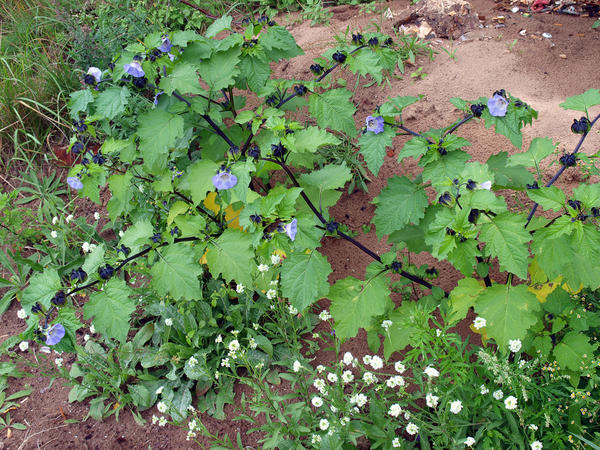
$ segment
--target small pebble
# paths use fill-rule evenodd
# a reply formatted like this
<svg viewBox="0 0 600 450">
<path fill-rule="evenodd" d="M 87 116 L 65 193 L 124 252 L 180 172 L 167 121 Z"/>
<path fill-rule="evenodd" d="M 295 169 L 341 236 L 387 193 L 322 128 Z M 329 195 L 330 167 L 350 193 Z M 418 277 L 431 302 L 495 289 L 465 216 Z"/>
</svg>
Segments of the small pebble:
<svg viewBox="0 0 600 450">
<path fill-rule="evenodd" d="M 520 11 L 519 7 L 516 6 L 512 8 L 511 11 L 513 13 L 518 13 Z"/>
<path fill-rule="evenodd" d="M 542 33 L 542 37 L 546 38 L 547 39 L 553 38 L 551 37 L 553 36 L 549 33 L 545 32 L 546 33 Z"/>
<path fill-rule="evenodd" d="M 567 59 L 567 55 L 565 54 L 560 54 L 559 57 L 563 59 Z"/>
<path fill-rule="evenodd" d="M 520 30 L 519 34 L 522 36 L 525 36 L 527 32 L 526 29 L 521 29 L 523 30 Z"/>
</svg>

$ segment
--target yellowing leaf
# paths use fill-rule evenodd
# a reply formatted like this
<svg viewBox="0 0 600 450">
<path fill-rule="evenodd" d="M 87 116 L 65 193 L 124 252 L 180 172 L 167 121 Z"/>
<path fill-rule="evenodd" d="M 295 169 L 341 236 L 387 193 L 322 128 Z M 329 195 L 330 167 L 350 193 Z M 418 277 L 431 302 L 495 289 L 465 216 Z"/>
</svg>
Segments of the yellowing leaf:
<svg viewBox="0 0 600 450">
<path fill-rule="evenodd" d="M 547 296 L 551 294 L 560 284 L 562 277 L 559 277 L 554 280 L 546 283 L 529 286 L 528 289 L 531 292 L 536 295 L 537 298 L 540 303 L 545 303 L 547 299 Z"/>
<path fill-rule="evenodd" d="M 208 252 L 208 248 L 207 248 L 202 256 L 200 260 L 200 264 L 208 264 L 206 257 L 206 256 Z"/>
<path fill-rule="evenodd" d="M 215 201 L 217 194 L 216 192 L 210 192 L 206 197 L 203 202 L 205 207 L 216 214 L 218 214 L 220 210 L 220 206 L 215 203 Z"/>
<path fill-rule="evenodd" d="M 575 290 L 575 289 L 572 288 L 566 283 L 562 285 L 562 287 L 563 289 L 571 294 L 576 294 L 580 292 L 584 287 L 584 285 L 582 284 L 580 284 L 579 288 Z"/>
<path fill-rule="evenodd" d="M 225 219 L 227 223 L 228 228 L 232 228 L 244 231 L 243 230 L 239 223 L 239 217 L 243 207 L 237 210 L 236 210 L 230 205 L 225 208 Z M 211 211 L 217 215 L 222 207 L 215 202 L 217 194 L 216 192 L 210 192 L 206 197 L 203 202 L 204 206 Z"/>
</svg>

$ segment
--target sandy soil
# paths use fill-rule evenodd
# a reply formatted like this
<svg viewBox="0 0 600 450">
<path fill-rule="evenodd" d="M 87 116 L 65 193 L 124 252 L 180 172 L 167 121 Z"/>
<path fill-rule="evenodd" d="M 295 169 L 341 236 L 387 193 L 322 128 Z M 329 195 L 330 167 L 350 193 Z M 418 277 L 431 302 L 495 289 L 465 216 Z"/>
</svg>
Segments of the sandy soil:
<svg viewBox="0 0 600 450">
<path fill-rule="evenodd" d="M 598 58 L 600 51 L 600 30 L 590 29 L 594 19 L 557 14 L 535 13 L 528 18 L 499 9 L 503 5 L 489 0 L 473 0 L 473 9 L 483 18 L 482 27 L 469 35 L 473 38 L 465 42 L 434 39 L 430 45 L 439 52 L 433 62 L 421 56 L 414 67 L 407 66 L 405 77 L 380 90 L 369 89 L 356 93 L 359 110 L 356 115 L 357 126 L 362 126 L 366 116 L 389 96 L 425 94 L 422 101 L 408 108 L 405 117 L 407 126 L 418 131 L 447 125 L 461 116 L 447 100 L 454 96 L 470 99 L 491 95 L 493 91 L 503 88 L 528 103 L 539 112 L 539 120 L 525 130 L 524 149 L 534 136 L 548 136 L 559 142 L 561 152 L 573 150 L 578 138 L 569 131 L 572 120 L 581 116 L 573 112 L 564 112 L 558 105 L 567 97 L 600 85 Z M 3 432 L 0 436 L 0 448 L 21 449 L 48 448 L 113 449 L 149 448 L 156 449 L 181 449 L 194 447 L 185 438 L 185 430 L 174 427 L 160 428 L 156 425 L 137 426 L 129 413 L 123 413 L 117 423 L 113 418 L 103 422 L 89 421 L 65 424 L 65 419 L 81 420 L 87 412 L 87 404 L 68 404 L 68 390 L 59 379 L 50 388 L 48 379 L 34 373 L 32 377 L 14 382 L 11 393 L 30 383 L 34 391 L 13 414 L 13 418 L 28 425 L 27 431 L 15 431 L 10 438 Z M 307 79 L 311 77 L 308 68 L 313 58 L 332 45 L 334 35 L 345 31 L 368 30 L 376 22 L 385 32 L 392 33 L 392 22 L 383 18 L 381 14 L 360 15 L 358 7 L 343 6 L 333 8 L 334 14 L 331 25 L 310 27 L 308 22 L 293 25 L 289 28 L 306 54 L 291 61 L 284 71 L 277 69 L 277 75 L 289 78 Z M 358 233 L 358 240 L 380 254 L 387 250 L 387 243 L 378 241 L 373 231 L 367 234 L 361 232 L 362 225 L 369 223 L 375 211 L 371 201 L 386 184 L 387 178 L 395 174 L 415 175 L 419 169 L 412 159 L 399 166 L 396 157 L 406 138 L 398 137 L 393 157 L 388 157 L 378 177 L 370 183 L 368 193 L 357 191 L 350 195 L 344 194 L 339 204 L 332 211 L 334 217 Z M 322 249 L 334 269 L 330 282 L 351 275 L 362 277 L 368 261 L 354 247 L 342 240 L 326 240 Z M 474 160 L 484 161 L 492 154 L 513 149 L 508 140 L 485 131 L 482 124 L 469 123 L 459 133 L 474 144 L 468 150 Z M 417 264 L 429 263 L 441 270 L 436 284 L 449 291 L 461 276 L 446 264 L 442 264 L 421 253 L 412 257 Z M 246 445 L 256 448 L 256 438 L 246 438 L 247 425 L 241 422 L 220 422 L 207 417 L 205 423 L 214 432 L 235 434 L 239 430 Z M 22 330 L 16 316 L 17 306 L 13 306 L 0 320 L 0 340 Z M 361 356 L 368 352 L 365 335 L 361 334 L 345 344 L 343 348 Z M 581 180 L 577 170 L 569 170 L 557 185 L 567 188 Z M 595 133 L 588 140 L 582 151 L 590 154 L 600 149 L 600 136 Z M 399 0 L 383 5 L 398 13 L 409 5 L 407 0 Z M 421 65 L 427 77 L 417 80 L 408 76 Z M 504 26 L 498 28 L 492 18 L 499 15 L 507 17 Z M 328 359 L 332 355 L 320 354 L 315 363 Z M 557 167 L 545 168 L 548 179 Z M 442 47 L 454 52 L 455 58 L 450 58 Z M 151 410 L 142 414 L 148 420 L 155 411 Z M 461 333 L 468 333 L 467 324 L 461 324 Z M 545 32 L 553 34 L 551 40 L 540 36 Z M 233 407 L 225 409 L 234 418 Z M 329 301 L 323 300 L 319 305 L 326 307 Z M 523 29 L 527 30 L 525 37 L 518 33 Z M 283 16 L 278 23 L 286 23 Z"/>
</svg>

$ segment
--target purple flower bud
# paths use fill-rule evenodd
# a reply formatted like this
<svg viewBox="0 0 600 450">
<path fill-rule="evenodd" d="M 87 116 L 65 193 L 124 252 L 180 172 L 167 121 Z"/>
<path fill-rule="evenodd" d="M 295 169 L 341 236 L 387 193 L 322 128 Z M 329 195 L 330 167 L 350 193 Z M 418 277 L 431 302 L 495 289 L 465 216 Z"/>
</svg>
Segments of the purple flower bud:
<svg viewBox="0 0 600 450">
<path fill-rule="evenodd" d="M 228 170 L 221 170 L 212 178 L 212 182 L 216 189 L 225 190 L 233 188 L 237 183 L 237 177 L 229 172 Z"/>
<path fill-rule="evenodd" d="M 166 35 L 162 37 L 162 44 L 158 48 L 161 52 L 166 53 L 170 52 L 172 45 L 167 35 Z"/>
<path fill-rule="evenodd" d="M 45 343 L 48 345 L 55 345 L 59 343 L 65 335 L 65 327 L 61 324 L 58 323 L 53 325 L 45 332 L 46 338 Z"/>
<path fill-rule="evenodd" d="M 378 134 L 384 131 L 384 118 L 380 116 L 378 117 L 368 116 L 366 119 L 366 123 L 367 131 L 371 131 L 375 133 L 376 134 Z"/>
<path fill-rule="evenodd" d="M 292 241 L 294 241 L 297 233 L 297 219 L 294 218 L 289 224 L 285 225 L 284 230 L 285 232 Z"/>
<path fill-rule="evenodd" d="M 77 177 L 67 177 L 67 184 L 72 188 L 76 190 L 79 190 L 83 188 L 83 184 L 79 178 Z"/>
<path fill-rule="evenodd" d="M 90 75 L 95 79 L 96 83 L 100 83 L 102 74 L 102 72 L 99 68 L 95 67 L 90 67 L 87 72 L 87 75 Z"/>
<path fill-rule="evenodd" d="M 139 62 L 135 60 L 128 64 L 125 64 L 124 67 L 125 72 L 135 78 L 144 77 L 145 73 L 141 66 Z"/>
<path fill-rule="evenodd" d="M 496 93 L 492 98 L 488 99 L 487 105 L 489 111 L 492 116 L 501 117 L 506 116 L 507 108 L 509 103 L 507 99 L 506 99 L 500 94 Z"/>
<path fill-rule="evenodd" d="M 163 94 L 165 92 L 161 91 L 157 93 L 156 93 L 154 97 L 154 102 L 153 102 L 155 106 L 158 105 L 158 100 L 159 96 Z"/>
</svg>

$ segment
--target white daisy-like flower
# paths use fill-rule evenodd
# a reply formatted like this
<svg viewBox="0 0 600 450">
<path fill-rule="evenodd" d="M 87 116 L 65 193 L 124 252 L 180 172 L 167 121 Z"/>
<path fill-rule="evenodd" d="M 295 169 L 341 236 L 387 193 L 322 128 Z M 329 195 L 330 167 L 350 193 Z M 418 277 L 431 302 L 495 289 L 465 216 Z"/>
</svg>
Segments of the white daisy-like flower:
<svg viewBox="0 0 600 450">
<path fill-rule="evenodd" d="M 397 417 L 402 413 L 402 409 L 399 404 L 392 404 L 389 409 L 388 412 L 389 415 L 393 417 Z"/>
<path fill-rule="evenodd" d="M 363 356 L 363 363 L 366 365 L 370 365 L 370 364 L 372 357 L 372 356 L 367 354 Z"/>
<path fill-rule="evenodd" d="M 60 368 L 61 367 L 63 366 L 63 358 L 55 358 L 55 362 L 56 366 Z"/>
<path fill-rule="evenodd" d="M 375 383 L 377 380 L 377 379 L 373 373 L 369 372 L 365 372 L 363 375 L 363 381 L 368 385 Z"/>
<path fill-rule="evenodd" d="M 481 395 L 485 395 L 490 392 L 488 388 L 484 385 L 481 385 L 480 387 L 480 391 Z"/>
<path fill-rule="evenodd" d="M 406 370 L 406 368 L 404 364 L 401 362 L 399 361 L 395 363 L 394 366 L 395 371 L 401 374 Z"/>
<path fill-rule="evenodd" d="M 513 410 L 517 408 L 517 406 L 518 402 L 516 397 L 512 396 L 508 396 L 504 401 L 504 402 L 506 409 L 511 410 Z"/>
<path fill-rule="evenodd" d="M 393 376 L 386 380 L 386 385 L 391 388 L 395 388 L 397 386 L 405 386 L 405 381 L 403 377 L 398 375 L 399 376 Z"/>
<path fill-rule="evenodd" d="M 461 400 L 456 400 L 450 403 L 450 411 L 454 414 L 459 414 L 463 407 Z"/>
<path fill-rule="evenodd" d="M 240 294 L 244 292 L 245 286 L 242 284 L 237 284 L 236 288 L 236 292 Z"/>
<path fill-rule="evenodd" d="M 543 444 L 539 441 L 536 440 L 530 444 L 531 450 L 542 450 L 543 446 Z"/>
<path fill-rule="evenodd" d="M 198 364 L 198 360 L 193 356 L 188 359 L 188 363 L 189 367 L 194 367 Z"/>
<path fill-rule="evenodd" d="M 311 442 L 312 444 L 316 444 L 320 443 L 322 439 L 320 435 L 314 434 L 313 434 L 311 438 Z"/>
<path fill-rule="evenodd" d="M 424 369 L 424 373 L 431 378 L 440 376 L 439 371 L 432 367 L 429 366 Z"/>
<path fill-rule="evenodd" d="M 269 266 L 264 264 L 259 264 L 258 267 L 259 272 L 265 272 L 269 270 Z"/>
<path fill-rule="evenodd" d="M 418 433 L 419 429 L 419 427 L 415 424 L 411 422 L 406 426 L 406 432 L 411 435 L 414 435 Z"/>
<path fill-rule="evenodd" d="M 19 343 L 19 349 L 23 352 L 27 351 L 29 347 L 29 345 L 28 341 L 23 341 Z"/>
<path fill-rule="evenodd" d="M 330 383 L 335 383 L 338 381 L 338 377 L 335 373 L 331 373 L 331 372 L 327 374 L 327 378 Z"/>
<path fill-rule="evenodd" d="M 478 330 L 482 328 L 486 327 L 487 322 L 485 318 L 479 317 L 477 317 L 473 322 L 473 324 L 474 328 Z"/>
<path fill-rule="evenodd" d="M 329 427 L 329 421 L 326 419 L 321 419 L 319 423 L 319 428 L 324 431 L 326 431 Z"/>
<path fill-rule="evenodd" d="M 381 327 L 386 330 L 390 329 L 388 328 L 394 323 L 390 320 L 385 320 L 381 323 Z"/>
<path fill-rule="evenodd" d="M 169 327 L 173 325 L 173 319 L 171 318 L 166 318 L 165 321 L 165 325 Z"/>
<path fill-rule="evenodd" d="M 349 370 L 347 370 L 343 372 L 341 378 L 343 383 L 346 384 L 347 384 L 353 381 L 354 379 L 354 374 Z"/>
<path fill-rule="evenodd" d="M 359 408 L 364 406 L 368 402 L 368 398 L 364 394 L 360 393 L 351 397 L 350 401 L 358 406 Z"/>
<path fill-rule="evenodd" d="M 288 307 L 288 311 L 291 315 L 295 315 L 298 314 L 298 311 L 294 306 L 290 305 Z"/>
<path fill-rule="evenodd" d="M 345 352 L 342 360 L 345 365 L 351 365 L 354 359 L 353 355 L 349 352 Z"/>
<path fill-rule="evenodd" d="M 58 235 L 57 231 L 53 230 L 50 234 L 53 239 L 55 239 L 59 236 Z"/>
<path fill-rule="evenodd" d="M 158 421 L 158 425 L 161 427 L 162 427 L 166 426 L 168 422 L 166 418 L 163 416 L 162 415 Z"/>
<path fill-rule="evenodd" d="M 157 406 L 158 411 L 162 413 L 166 413 L 166 412 L 168 408 L 165 402 L 159 401 L 161 402 L 158 402 L 156 406 Z"/>
<path fill-rule="evenodd" d="M 221 359 L 221 366 L 224 367 L 230 367 L 230 362 L 228 357 Z"/>
<path fill-rule="evenodd" d="M 428 407 L 432 408 L 436 408 L 438 404 L 439 400 L 439 397 L 434 395 L 430 393 L 429 392 L 426 396 L 426 403 Z"/>
<path fill-rule="evenodd" d="M 528 428 L 533 431 L 537 431 L 538 430 L 538 426 L 534 424 L 529 424 Z"/>
<path fill-rule="evenodd" d="M 314 380 L 313 385 L 317 390 L 321 391 L 325 389 L 326 385 L 324 380 L 320 378 L 318 378 Z M 298 369 L 299 371 L 299 368 Z"/>
<path fill-rule="evenodd" d="M 266 297 L 270 300 L 274 299 L 277 295 L 277 291 L 273 289 L 269 289 L 266 294 Z"/>
<path fill-rule="evenodd" d="M 221 343 L 223 342 L 223 338 L 221 334 L 219 334 L 215 339 L 215 343 Z"/>
<path fill-rule="evenodd" d="M 316 370 L 320 373 L 324 372 L 325 370 L 325 366 L 324 366 L 320 364 L 316 367 Z"/>
<path fill-rule="evenodd" d="M 65 219 L 65 221 L 67 224 L 71 222 L 73 220 L 74 216 L 71 214 L 69 214 Z"/>
<path fill-rule="evenodd" d="M 28 316 L 26 312 L 22 307 L 21 309 L 19 309 L 17 313 L 17 317 L 20 319 L 25 320 Z"/>
<path fill-rule="evenodd" d="M 330 409 L 334 414 L 337 413 L 338 409 L 338 407 L 337 409 L 334 405 L 330 405 Z"/>
<path fill-rule="evenodd" d="M 59 217 L 55 216 L 52 219 L 52 224 L 55 225 L 57 224 L 59 219 L 57 218 Z"/>
<path fill-rule="evenodd" d="M 375 370 L 378 370 L 382 368 L 383 366 L 383 360 L 378 356 L 376 355 L 372 357 L 370 363 L 371 367 Z"/>
<path fill-rule="evenodd" d="M 471 446 L 475 445 L 476 441 L 474 438 L 469 436 L 469 437 L 466 438 L 464 444 L 468 447 L 473 447 Z"/>
<path fill-rule="evenodd" d="M 255 349 L 257 348 L 257 344 L 254 338 L 251 337 L 249 340 L 249 346 L 251 349 Z"/>
<path fill-rule="evenodd" d="M 82 249 L 84 253 L 86 253 L 90 252 L 90 243 L 88 242 L 84 242 L 82 245 Z"/>
<path fill-rule="evenodd" d="M 302 367 L 301 363 L 297 360 L 293 362 L 293 371 L 295 372 L 299 372 Z"/>
<path fill-rule="evenodd" d="M 399 448 L 401 447 L 401 443 L 398 437 L 395 437 L 392 442 L 392 446 L 395 448 Z"/>
<path fill-rule="evenodd" d="M 279 255 L 275 254 L 271 255 L 271 261 L 272 265 L 276 265 L 277 264 L 281 261 L 281 257 Z"/>
<path fill-rule="evenodd" d="M 240 344 L 238 340 L 237 339 L 233 339 L 228 345 L 229 352 L 230 351 L 234 352 L 240 349 Z"/>
<path fill-rule="evenodd" d="M 502 399 L 504 395 L 502 390 L 495 390 L 492 395 L 496 400 L 500 400 Z"/>
<path fill-rule="evenodd" d="M 97 222 L 100 218 L 100 216 L 99 212 L 95 212 L 94 214 L 94 218 Z"/>
<path fill-rule="evenodd" d="M 513 340 L 509 340 L 508 346 L 509 344 L 509 350 L 514 353 L 518 352 L 521 349 L 522 345 L 521 341 L 519 339 L 515 339 Z"/>
<path fill-rule="evenodd" d="M 316 396 L 312 398 L 311 402 L 314 407 L 318 408 L 322 406 L 323 405 L 323 401 L 321 397 L 317 396 Z"/>
<path fill-rule="evenodd" d="M 319 317 L 321 321 L 326 321 L 332 318 L 328 310 L 324 310 L 320 312 Z"/>
</svg>

